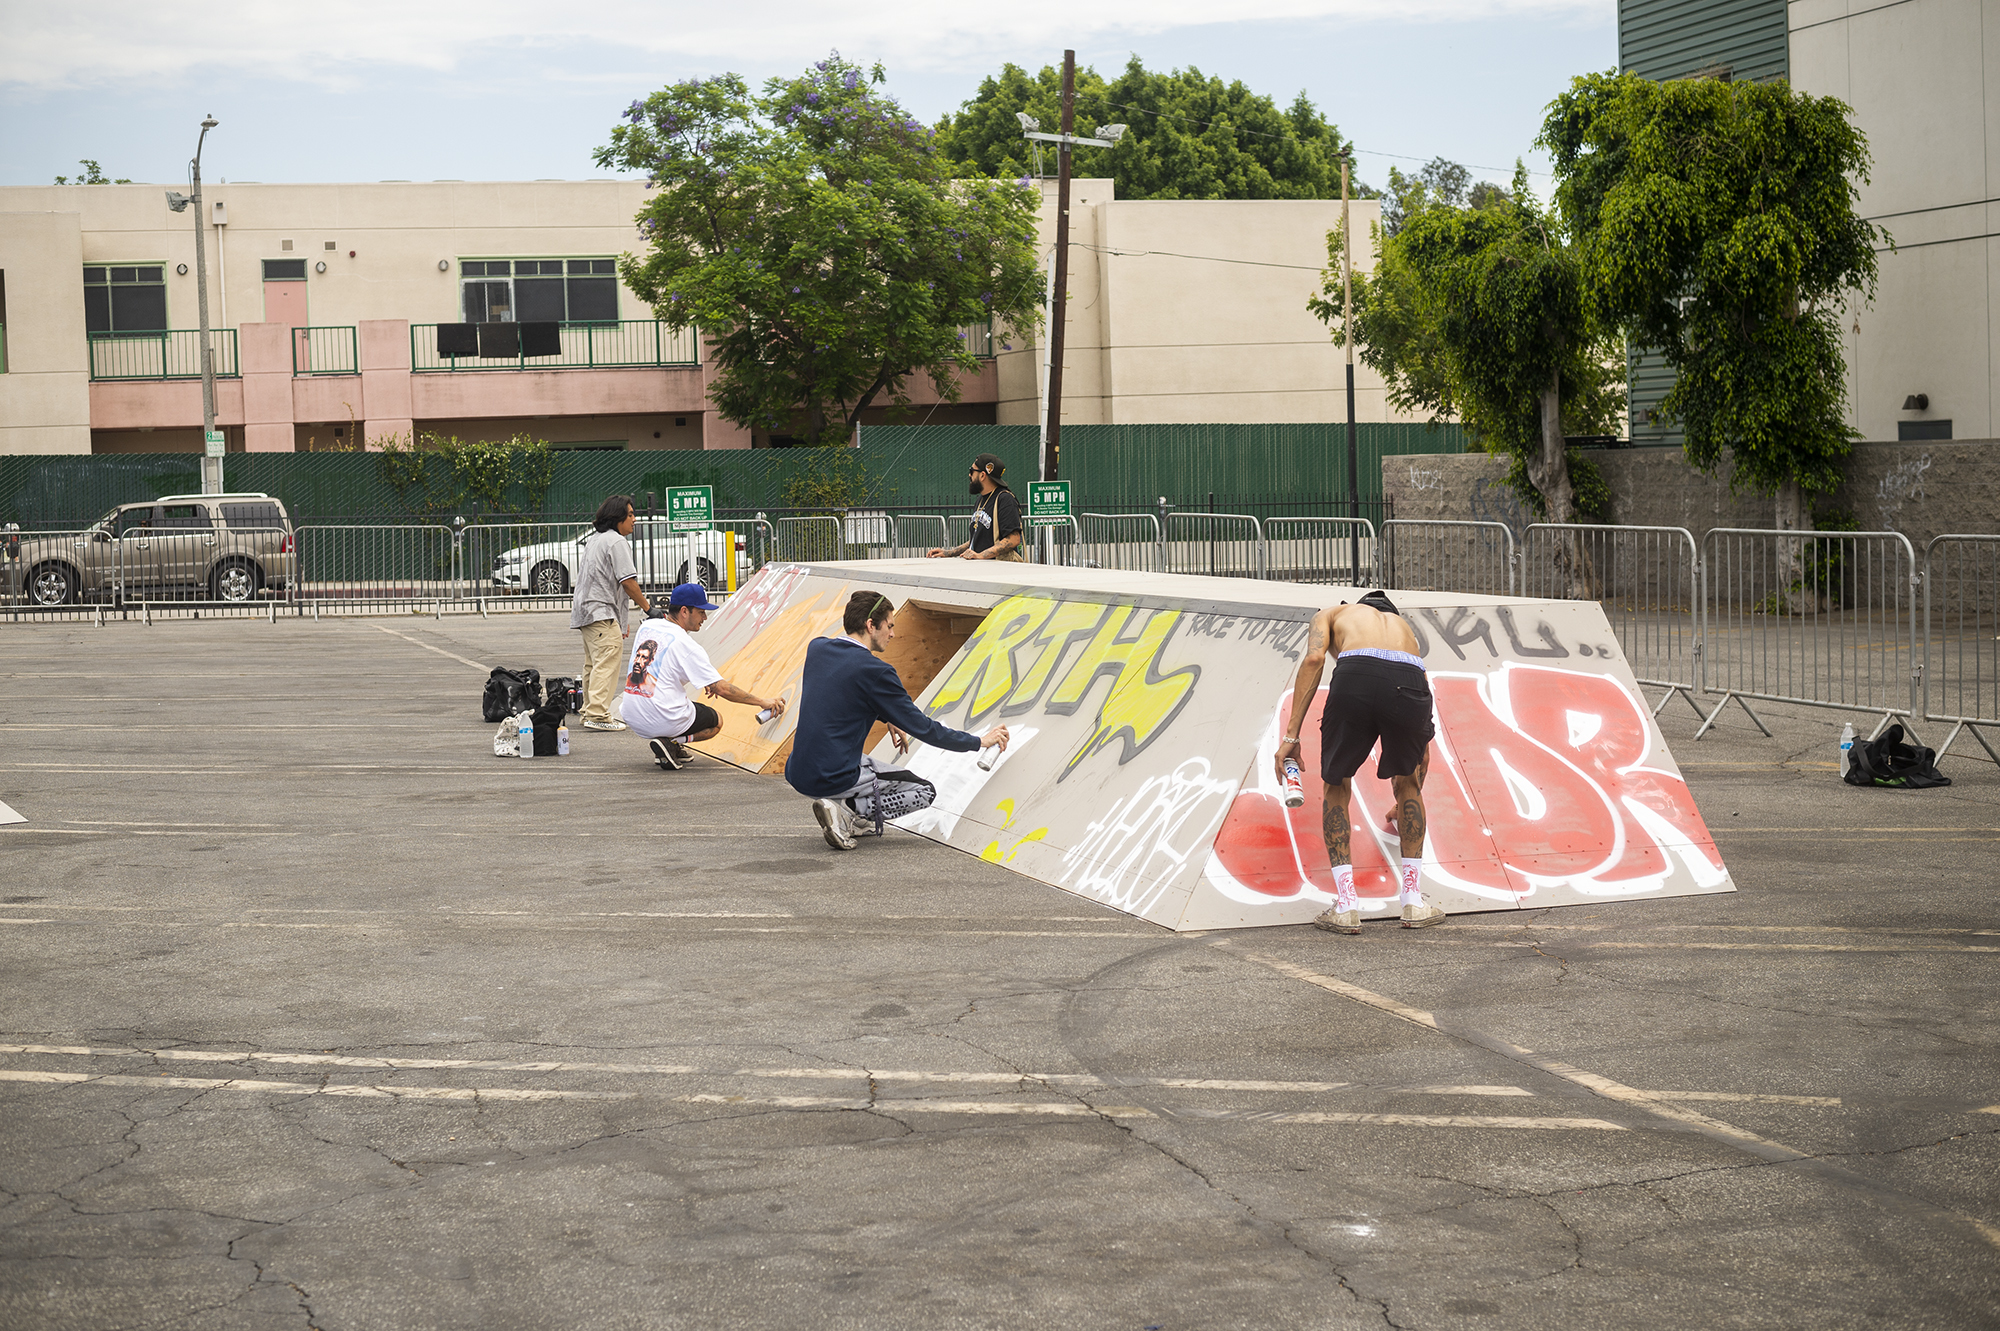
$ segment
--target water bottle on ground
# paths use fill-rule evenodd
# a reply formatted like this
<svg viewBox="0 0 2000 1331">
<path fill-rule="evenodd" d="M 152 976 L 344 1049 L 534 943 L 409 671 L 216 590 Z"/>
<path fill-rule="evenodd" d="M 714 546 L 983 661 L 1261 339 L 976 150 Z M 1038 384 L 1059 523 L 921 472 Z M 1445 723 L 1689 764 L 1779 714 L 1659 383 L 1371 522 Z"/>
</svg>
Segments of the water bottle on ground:
<svg viewBox="0 0 2000 1331">
<path fill-rule="evenodd" d="M 569 733 L 566 724 L 559 724 L 557 728 L 557 747 L 556 751 L 559 756 L 566 756 L 570 753 L 569 740 Z"/>
<path fill-rule="evenodd" d="M 518 718 L 519 734 L 519 757 L 527 759 L 534 757 L 534 741 L 535 729 L 532 711 L 523 711 Z"/>
<path fill-rule="evenodd" d="M 1304 797 L 1301 776 L 1301 770 L 1296 760 L 1287 759 L 1284 764 L 1284 805 L 1289 808 L 1298 808 L 1304 805 Z"/>
<path fill-rule="evenodd" d="M 1838 770 L 1844 779 L 1854 760 L 1852 752 L 1855 740 L 1855 733 L 1852 723 L 1844 724 L 1839 743 L 1840 757 Z"/>
</svg>

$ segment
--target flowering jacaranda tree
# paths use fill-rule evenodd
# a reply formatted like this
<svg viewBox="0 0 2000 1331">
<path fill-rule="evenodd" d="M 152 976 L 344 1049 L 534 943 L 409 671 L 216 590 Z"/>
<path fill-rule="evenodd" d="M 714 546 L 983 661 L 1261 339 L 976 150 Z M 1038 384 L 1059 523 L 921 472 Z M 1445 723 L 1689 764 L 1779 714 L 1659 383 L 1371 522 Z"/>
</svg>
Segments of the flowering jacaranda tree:
<svg viewBox="0 0 2000 1331">
<path fill-rule="evenodd" d="M 801 435 L 816 444 L 845 443 L 866 407 L 886 403 L 907 408 L 910 378 L 924 374 L 947 401 L 959 398 L 958 374 L 978 370 L 977 351 L 960 332 L 968 324 L 1033 329 L 1041 317 L 1033 222 L 1039 196 L 1022 181 L 953 180 L 929 130 L 882 91 L 883 70 L 863 71 L 834 54 L 794 79 L 773 79 L 755 96 L 736 74 L 678 83 L 633 103 L 595 158 L 600 167 L 646 172 L 658 193 L 637 216 L 649 250 L 620 260 L 626 284 L 674 328 L 700 327 L 717 369 L 710 395 L 720 415 L 743 426 Z"/>
</svg>

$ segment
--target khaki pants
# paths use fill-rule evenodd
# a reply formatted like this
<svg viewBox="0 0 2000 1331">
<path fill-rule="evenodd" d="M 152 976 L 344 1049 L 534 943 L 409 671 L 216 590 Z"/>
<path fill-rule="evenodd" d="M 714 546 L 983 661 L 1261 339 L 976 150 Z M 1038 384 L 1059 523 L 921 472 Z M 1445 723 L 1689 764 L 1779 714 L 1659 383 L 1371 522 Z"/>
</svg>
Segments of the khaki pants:
<svg viewBox="0 0 2000 1331">
<path fill-rule="evenodd" d="M 583 720 L 607 721 L 612 719 L 611 706 L 617 692 L 624 656 L 624 637 L 616 620 L 602 620 L 585 626 L 581 631 L 585 655 Z"/>
</svg>

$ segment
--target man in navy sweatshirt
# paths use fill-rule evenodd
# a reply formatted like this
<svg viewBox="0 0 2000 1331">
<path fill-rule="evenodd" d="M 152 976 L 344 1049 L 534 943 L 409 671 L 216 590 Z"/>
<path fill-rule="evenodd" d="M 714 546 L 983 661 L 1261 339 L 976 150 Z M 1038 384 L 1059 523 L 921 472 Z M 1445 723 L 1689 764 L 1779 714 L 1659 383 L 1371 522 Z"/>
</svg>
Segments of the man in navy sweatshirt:
<svg viewBox="0 0 2000 1331">
<path fill-rule="evenodd" d="M 873 723 L 884 722 L 897 749 L 906 752 L 912 736 L 939 749 L 969 753 L 987 747 L 1006 748 L 1009 736 L 1005 725 L 979 736 L 945 727 L 918 710 L 893 667 L 878 657 L 894 635 L 894 612 L 887 598 L 873 591 L 854 592 L 842 615 L 846 637 L 817 639 L 808 644 L 797 710 L 797 725 L 784 776 L 793 788 L 814 801 L 814 812 L 829 846 L 841 851 L 855 849 L 858 836 L 868 829 L 881 836 L 884 822 L 929 807 L 937 795 L 934 784 L 908 771 L 880 767 L 862 750 Z"/>
</svg>

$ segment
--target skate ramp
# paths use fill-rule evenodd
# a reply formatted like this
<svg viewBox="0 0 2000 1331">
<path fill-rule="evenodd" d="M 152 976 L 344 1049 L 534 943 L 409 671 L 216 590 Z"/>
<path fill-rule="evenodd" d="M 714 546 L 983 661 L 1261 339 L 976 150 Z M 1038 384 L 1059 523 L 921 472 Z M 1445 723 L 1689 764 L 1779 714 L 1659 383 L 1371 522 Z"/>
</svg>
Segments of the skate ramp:
<svg viewBox="0 0 2000 1331">
<path fill-rule="evenodd" d="M 937 805 L 896 825 L 1174 930 L 1307 922 L 1331 901 L 1319 783 L 1309 778 L 1304 808 L 1285 810 L 1272 765 L 1313 612 L 1356 591 L 1270 582 L 961 561 L 906 560 L 767 567 L 711 621 L 702 638 L 724 676 L 760 694 L 782 692 L 795 703 L 806 642 L 840 630 L 840 612 L 853 589 L 877 589 L 898 606 L 898 639 L 888 654 L 925 712 L 960 730 L 1010 725 L 1015 742 L 988 773 L 973 756 L 921 747 L 902 764 L 938 784 Z M 1720 857 L 1597 604 L 1401 591 L 1393 595 L 1417 632 L 1432 682 L 1438 730 L 1425 794 L 1430 824 L 1421 884 L 1430 899 L 1456 913 L 1734 890 Z M 1390 784 L 1373 776 L 1373 757 L 1354 781 L 1352 854 L 1365 917 L 1396 914 Z M 757 727 L 750 709 L 724 705 L 725 732 L 699 748 L 756 771 L 781 772 L 793 717 Z M 1316 775 L 1320 689 L 1303 734 L 1303 766 Z M 885 742 L 874 756 L 898 761 Z"/>
</svg>

